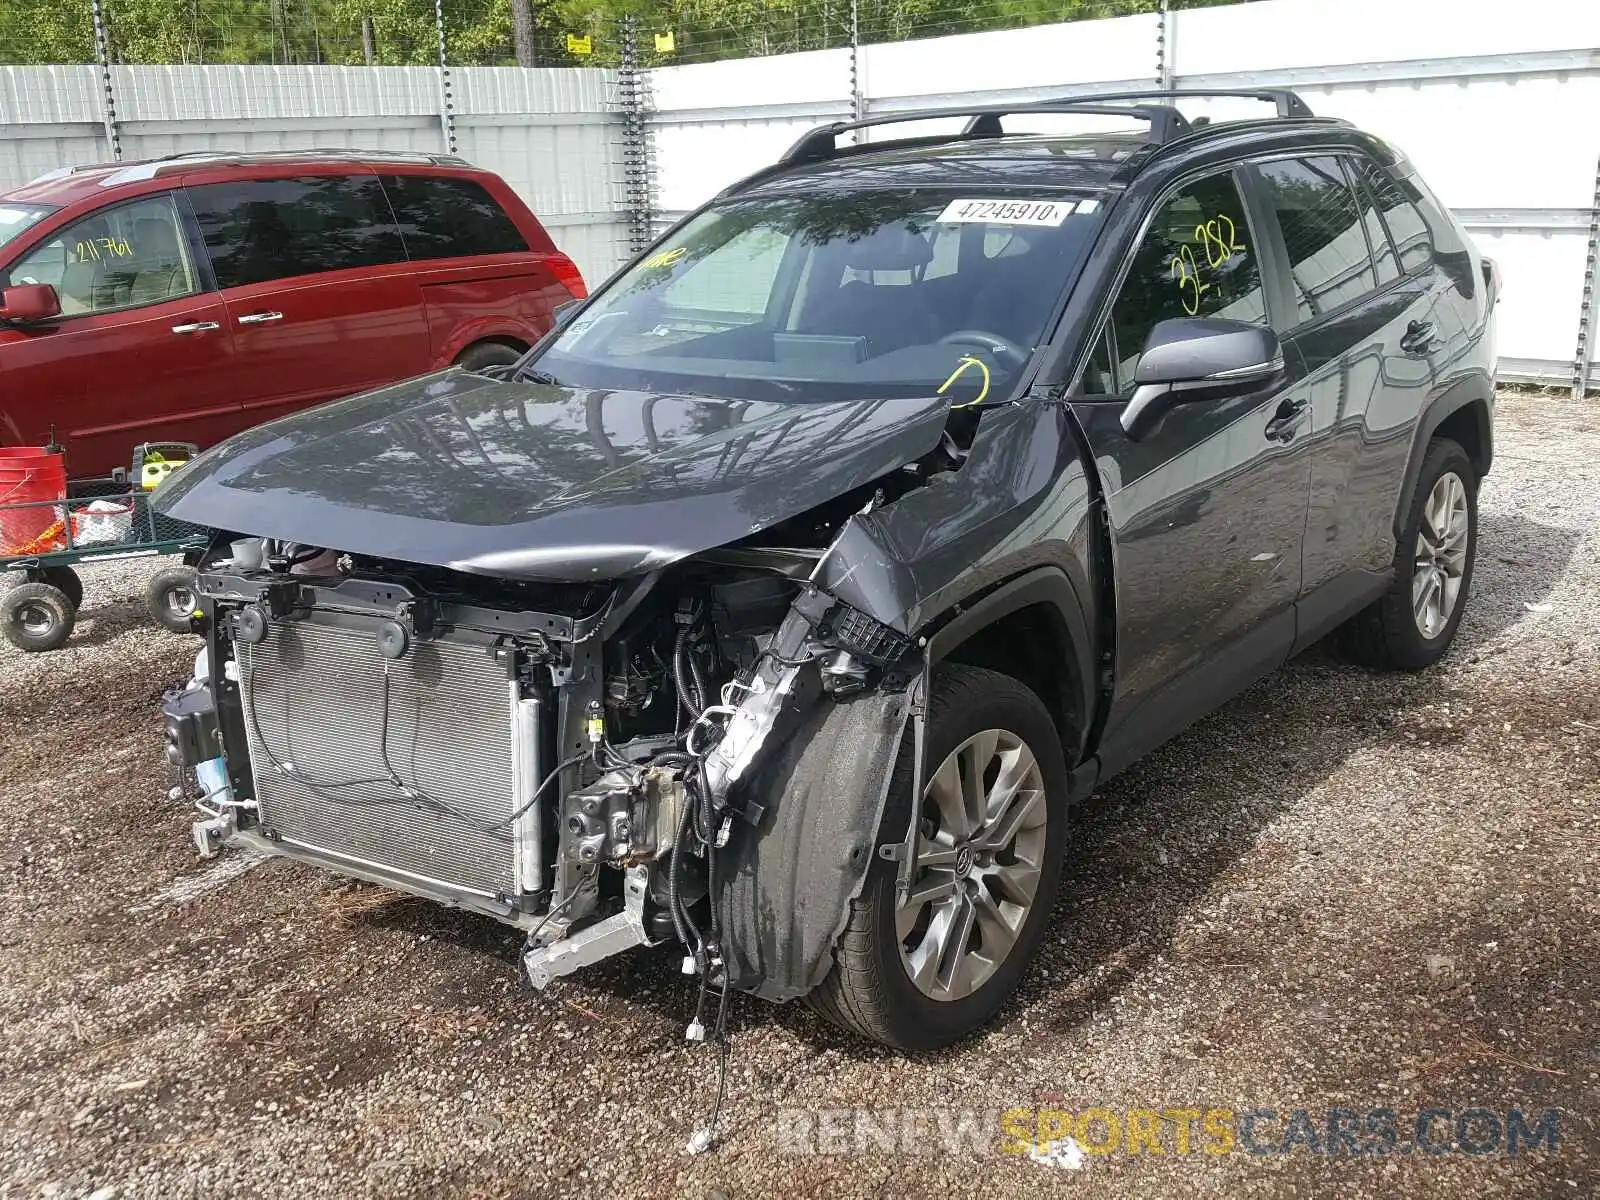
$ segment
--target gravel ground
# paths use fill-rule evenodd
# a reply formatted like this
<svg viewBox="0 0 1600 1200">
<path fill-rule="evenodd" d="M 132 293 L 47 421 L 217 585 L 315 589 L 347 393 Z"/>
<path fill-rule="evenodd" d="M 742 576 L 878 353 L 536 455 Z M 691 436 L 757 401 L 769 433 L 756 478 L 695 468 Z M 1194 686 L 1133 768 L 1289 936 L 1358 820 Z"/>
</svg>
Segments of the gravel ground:
<svg viewBox="0 0 1600 1200">
<path fill-rule="evenodd" d="M 952 1051 L 906 1059 L 847 1041 L 800 1008 L 740 1003 L 734 1012 L 724 1143 L 698 1158 L 683 1150 L 715 1091 L 715 1054 L 682 1042 L 692 997 L 666 952 L 636 953 L 536 995 L 517 978 L 514 936 L 494 924 L 278 862 L 196 862 L 185 813 L 168 801 L 154 713 L 162 689 L 185 676 L 196 644 L 155 630 L 136 603 L 148 563 L 92 573 L 87 611 L 68 650 L 33 657 L 0 651 L 0 1195 L 536 1195 L 560 1192 L 690 1196 L 1007 1194 L 1051 1190 L 1114 1196 L 1583 1196 L 1600 1186 L 1600 901 L 1600 408 L 1524 395 L 1502 399 L 1496 471 L 1484 487 L 1477 582 L 1460 643 L 1442 666 L 1414 678 L 1365 674 L 1315 649 L 1109 786 L 1077 813 L 1066 889 L 1040 960 L 1004 1022 Z M 1087 1156 L 1066 1144 L 1051 1163 L 999 1151 L 998 1110 L 1128 1108 L 1396 1109 L 1403 1139 L 1424 1108 L 1558 1109 L 1558 1152 L 1358 1156 L 1175 1153 Z M 964 1110 L 985 1113 L 976 1147 L 940 1135 Z M 850 1131 L 856 1108 L 891 1146 L 856 1154 Z M 795 1154 L 808 1112 L 825 1136 Z"/>
</svg>

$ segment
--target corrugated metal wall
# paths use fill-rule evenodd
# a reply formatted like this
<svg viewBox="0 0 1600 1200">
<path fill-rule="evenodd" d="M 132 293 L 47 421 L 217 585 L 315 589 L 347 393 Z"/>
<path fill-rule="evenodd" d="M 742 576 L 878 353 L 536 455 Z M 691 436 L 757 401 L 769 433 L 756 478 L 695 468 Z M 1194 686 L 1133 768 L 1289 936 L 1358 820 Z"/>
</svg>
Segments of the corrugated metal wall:
<svg viewBox="0 0 1600 1200">
<path fill-rule="evenodd" d="M 139 66 L 113 69 L 112 80 L 123 157 L 131 159 L 207 149 L 263 150 L 333 147 L 440 152 L 444 148 L 439 71 L 428 67 Z M 605 278 L 626 253 L 621 214 L 619 137 L 610 104 L 614 73 L 600 70 L 452 68 L 457 153 L 502 175 L 526 200 L 591 282 Z M 108 155 L 100 76 L 95 67 L 0 67 L 0 190 L 62 165 L 104 161 Z"/>
<path fill-rule="evenodd" d="M 1176 87 L 1293 86 L 1317 113 L 1346 118 L 1400 146 L 1485 251 L 1501 263 L 1507 287 L 1498 325 L 1504 374 L 1569 384 L 1573 373 L 1600 136 L 1600 4 L 1557 0 L 1520 0 L 1511 10 L 1498 0 L 1265 0 L 1246 5 L 1169 13 L 1162 52 Z M 854 103 L 848 50 L 662 69 L 653 73 L 656 144 L 663 218 L 696 207 L 723 185 L 774 160 L 809 124 L 850 115 Z M 1160 18 L 1145 15 L 863 47 L 857 64 L 860 105 L 868 113 L 1154 85 L 1157 79 Z M 1600 338 L 1591 338 L 1589 353 L 1600 364 Z"/>
</svg>

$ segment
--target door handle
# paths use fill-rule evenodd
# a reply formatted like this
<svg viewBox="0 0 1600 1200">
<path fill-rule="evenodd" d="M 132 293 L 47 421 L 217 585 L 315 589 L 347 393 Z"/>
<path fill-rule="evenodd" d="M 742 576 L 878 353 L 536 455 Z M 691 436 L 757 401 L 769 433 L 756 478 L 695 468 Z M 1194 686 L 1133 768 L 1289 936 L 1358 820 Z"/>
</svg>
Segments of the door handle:
<svg viewBox="0 0 1600 1200">
<path fill-rule="evenodd" d="M 1299 428 L 1309 419 L 1310 409 L 1308 401 L 1303 400 L 1285 400 L 1280 404 L 1273 419 L 1269 421 L 1263 433 L 1268 440 L 1283 443 L 1287 443 L 1295 437 Z"/>
<path fill-rule="evenodd" d="M 1418 355 L 1427 353 L 1432 347 L 1435 328 L 1434 323 L 1428 320 L 1413 320 L 1409 324 L 1399 343 L 1402 350 L 1409 354 Z"/>
<path fill-rule="evenodd" d="M 243 325 L 251 325 L 268 323 L 282 320 L 284 316 L 281 312 L 273 311 L 243 315 L 238 318 L 238 324 Z"/>
<path fill-rule="evenodd" d="M 173 325 L 170 332 L 180 335 L 185 335 L 218 330 L 221 326 L 216 322 L 204 321 Z"/>
</svg>

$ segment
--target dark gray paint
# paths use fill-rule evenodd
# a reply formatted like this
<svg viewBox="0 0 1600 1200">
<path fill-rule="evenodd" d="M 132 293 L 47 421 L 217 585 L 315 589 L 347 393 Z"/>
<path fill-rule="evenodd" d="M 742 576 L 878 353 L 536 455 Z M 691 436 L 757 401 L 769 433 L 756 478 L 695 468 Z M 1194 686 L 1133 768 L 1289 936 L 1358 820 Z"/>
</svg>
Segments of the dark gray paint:
<svg viewBox="0 0 1600 1200">
<path fill-rule="evenodd" d="M 696 552 L 737 540 L 871 481 L 937 447 L 948 404 L 940 399 L 815 403 L 749 403 L 501 382 L 457 370 L 428 376 L 282 419 L 240 435 L 211 450 L 173 477 L 154 500 L 159 511 L 195 523 L 379 557 L 516 579 L 585 582 L 656 569 Z"/>
</svg>

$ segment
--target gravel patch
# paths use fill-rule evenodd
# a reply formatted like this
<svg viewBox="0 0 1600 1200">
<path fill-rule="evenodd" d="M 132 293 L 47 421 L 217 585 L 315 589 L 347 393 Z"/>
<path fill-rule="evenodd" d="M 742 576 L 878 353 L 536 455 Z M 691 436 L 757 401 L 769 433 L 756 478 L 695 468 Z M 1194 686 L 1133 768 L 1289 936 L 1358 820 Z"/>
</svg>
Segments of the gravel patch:
<svg viewBox="0 0 1600 1200">
<path fill-rule="evenodd" d="M 28 657 L 0 645 L 0 1183 L 2 1195 L 519 1196 L 556 1193 L 695 1196 L 1011 1194 L 1092 1189 L 1102 1196 L 1584 1196 L 1600 1186 L 1600 901 L 1600 407 L 1514 394 L 1500 402 L 1496 469 L 1484 487 L 1477 580 L 1459 645 L 1443 665 L 1415 677 L 1368 674 L 1317 647 L 1105 788 L 1076 812 L 1065 892 L 1037 966 L 1001 1023 L 948 1052 L 905 1058 L 846 1040 L 801 1009 L 741 1000 L 734 1009 L 724 1141 L 709 1155 L 684 1152 L 715 1091 L 715 1053 L 683 1043 L 693 999 L 669 952 L 637 952 L 536 994 L 518 978 L 515 935 L 492 923 L 275 860 L 253 867 L 197 862 L 161 756 L 155 715 L 160 692 L 187 675 L 196 642 L 156 630 L 138 603 L 149 562 L 88 569 L 86 611 L 68 650 Z M 947 1149 L 960 1110 L 1114 1108 L 1394 1108 L 1403 1120 L 1428 1107 L 1559 1110 L 1559 1152 L 1365 1156 L 1082 1153 L 1074 1144 L 1033 1156 L 998 1153 L 999 1130 L 986 1116 L 977 1148 Z M 860 1108 L 893 1148 L 794 1154 L 796 1121 L 837 1133 Z"/>
</svg>

